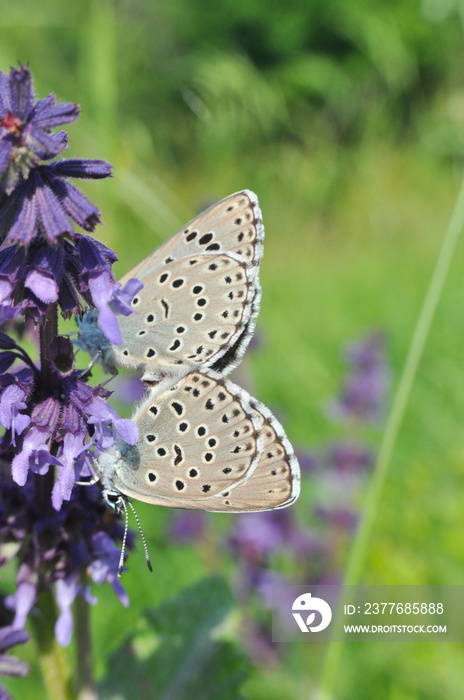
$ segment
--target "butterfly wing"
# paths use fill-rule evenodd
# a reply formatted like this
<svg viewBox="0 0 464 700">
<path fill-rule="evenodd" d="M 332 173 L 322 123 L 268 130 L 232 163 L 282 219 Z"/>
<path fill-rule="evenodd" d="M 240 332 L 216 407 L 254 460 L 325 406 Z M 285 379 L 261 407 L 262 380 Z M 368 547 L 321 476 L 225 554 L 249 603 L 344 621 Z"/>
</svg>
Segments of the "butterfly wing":
<svg viewBox="0 0 464 700">
<path fill-rule="evenodd" d="M 190 373 L 169 389 L 162 391 L 156 386 L 133 417 L 141 433 L 138 444 L 133 447 L 120 443 L 101 457 L 98 469 L 105 489 L 119 491 L 124 495 L 157 505 L 229 512 L 265 510 L 289 505 L 297 498 L 299 490 L 299 467 L 290 445 L 280 424 L 264 406 L 250 397 L 245 391 L 214 371 Z"/>
<path fill-rule="evenodd" d="M 291 505 L 298 497 L 300 492 L 300 473 L 298 461 L 281 425 L 269 409 L 255 399 L 251 399 L 250 403 L 253 410 L 252 416 L 255 420 L 262 441 L 260 457 L 256 467 L 247 480 L 233 488 L 227 495 L 223 493 L 213 499 L 207 509 L 219 512 L 253 512 L 261 510 L 277 509 Z"/>
<path fill-rule="evenodd" d="M 194 219 L 164 243 L 120 280 L 123 285 L 131 278 L 137 277 L 145 286 L 132 300 L 132 308 L 138 313 L 118 317 L 124 343 L 113 347 L 115 364 L 144 367 L 144 380 L 158 380 L 164 376 L 180 376 L 194 369 L 213 367 L 223 373 L 230 371 L 238 364 L 253 332 L 261 295 L 258 276 L 264 233 L 261 215 L 256 196 L 250 191 L 244 190 L 222 200 Z"/>
</svg>

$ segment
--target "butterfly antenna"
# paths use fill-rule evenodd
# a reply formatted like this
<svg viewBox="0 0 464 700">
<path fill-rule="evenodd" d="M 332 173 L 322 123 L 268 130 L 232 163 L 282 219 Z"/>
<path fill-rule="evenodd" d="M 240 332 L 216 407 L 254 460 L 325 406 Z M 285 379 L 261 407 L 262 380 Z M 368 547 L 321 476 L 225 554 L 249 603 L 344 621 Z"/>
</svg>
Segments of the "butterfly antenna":
<svg viewBox="0 0 464 700">
<path fill-rule="evenodd" d="M 104 387 L 105 386 L 115 379 L 115 377 L 120 373 L 116 370 L 110 377 L 100 384 L 100 386 Z"/>
<path fill-rule="evenodd" d="M 80 374 L 80 379 L 82 379 L 90 375 L 90 372 L 92 368 L 97 361 L 101 354 L 101 351 L 98 351 L 91 360 L 85 370 L 83 370 L 81 376 Z"/>
<path fill-rule="evenodd" d="M 128 530 L 128 513 L 125 500 L 123 498 L 121 501 L 124 509 L 125 515 L 125 524 L 122 545 L 117 574 L 118 577 L 121 577 L 123 571 L 126 542 Z"/>
<path fill-rule="evenodd" d="M 149 556 L 147 544 L 141 526 L 138 516 L 133 506 L 129 500 L 127 502 L 131 509 L 133 513 L 140 533 L 144 548 L 147 566 L 150 572 L 154 572 L 152 566 Z"/>
</svg>

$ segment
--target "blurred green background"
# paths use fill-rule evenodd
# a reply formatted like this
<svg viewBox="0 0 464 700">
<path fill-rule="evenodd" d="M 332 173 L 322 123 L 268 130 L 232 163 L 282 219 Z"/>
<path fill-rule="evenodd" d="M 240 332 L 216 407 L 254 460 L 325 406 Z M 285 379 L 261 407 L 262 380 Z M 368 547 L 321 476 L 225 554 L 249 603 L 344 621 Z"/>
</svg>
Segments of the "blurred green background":
<svg viewBox="0 0 464 700">
<path fill-rule="evenodd" d="M 464 152 L 464 3 L 460 0 L 289 0 L 285 3 L 254 0 L 160 0 L 0 1 L 0 69 L 6 71 L 18 61 L 29 62 L 39 98 L 55 91 L 60 100 L 80 102 L 83 116 L 70 129 L 68 157 L 102 158 L 114 164 L 114 179 L 83 188 L 101 209 L 106 226 L 98 235 L 119 253 L 117 276 L 124 273 L 207 204 L 245 187 L 258 193 L 267 234 L 262 269 L 263 298 L 258 328 L 265 340 L 260 350 L 250 354 L 243 371 L 252 377 L 252 391 L 266 404 L 277 409 L 292 443 L 302 449 L 315 448 L 344 433 L 328 421 L 324 411 L 327 398 L 338 392 L 344 371 L 339 349 L 346 341 L 378 328 L 386 334 L 394 390 L 462 176 Z M 464 250 L 461 244 L 455 256 L 394 454 L 363 573 L 363 582 L 375 584 L 462 584 L 464 580 L 464 432 L 464 323 L 462 311 Z M 229 526 L 226 516 L 214 516 L 213 535 L 196 546 L 174 546 L 165 535 L 169 512 L 137 504 L 156 573 L 148 575 L 139 543 L 122 582 L 131 597 L 130 609 L 124 609 L 106 585 L 95 591 L 101 601 L 92 612 L 95 666 L 98 677 L 105 676 L 107 659 L 129 633 L 140 627 L 140 614 L 213 571 L 222 575 L 233 589 L 237 565 L 224 549 L 223 534 Z M 335 695 L 338 699 L 452 700 L 462 698 L 464 683 L 464 646 L 450 643 L 359 644 L 344 648 Z M 255 662 L 241 693 L 250 700 L 308 699 L 318 682 L 324 647 L 296 644 L 282 650 L 272 664 Z M 311 476 L 306 476 L 296 514 L 309 528 L 314 495 Z M 40 678 L 36 667 L 29 678 L 9 684 L 19 698 L 40 696 Z M 242 622 L 237 611 L 228 634 L 240 640 Z M 34 665 L 33 645 L 20 652 Z M 371 444 L 379 443 L 380 430 L 369 433 Z"/>
</svg>

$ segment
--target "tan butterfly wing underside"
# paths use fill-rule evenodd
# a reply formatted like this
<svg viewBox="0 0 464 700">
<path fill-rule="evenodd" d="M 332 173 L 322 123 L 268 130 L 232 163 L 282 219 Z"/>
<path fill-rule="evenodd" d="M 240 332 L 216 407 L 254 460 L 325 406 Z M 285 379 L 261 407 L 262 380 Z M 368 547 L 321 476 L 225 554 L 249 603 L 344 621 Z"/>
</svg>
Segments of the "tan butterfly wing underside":
<svg viewBox="0 0 464 700">
<path fill-rule="evenodd" d="M 212 367 L 221 372 L 231 371 L 239 362 L 253 333 L 255 320 L 259 310 L 261 291 L 258 278 L 264 234 L 261 214 L 256 196 L 247 189 L 222 200 L 192 220 L 122 278 L 121 285 L 136 276 L 145 286 L 132 300 L 132 307 L 137 313 L 126 316 L 118 316 L 123 338 L 122 344 L 113 348 L 115 364 L 131 367 L 143 367 L 144 379 L 158 381 L 165 376 L 179 377 L 192 370 Z"/>
<path fill-rule="evenodd" d="M 213 511 L 236 512 L 267 510 L 287 506 L 295 501 L 299 493 L 300 476 L 298 462 L 281 426 L 269 410 L 240 388 L 210 369 L 205 372 L 193 372 L 184 377 L 172 387 L 162 392 L 156 386 L 143 402 L 133 418 L 139 428 L 140 438 L 135 448 L 121 442 L 103 454 L 97 468 L 105 489 L 119 491 L 126 496 L 157 505 Z"/>
</svg>

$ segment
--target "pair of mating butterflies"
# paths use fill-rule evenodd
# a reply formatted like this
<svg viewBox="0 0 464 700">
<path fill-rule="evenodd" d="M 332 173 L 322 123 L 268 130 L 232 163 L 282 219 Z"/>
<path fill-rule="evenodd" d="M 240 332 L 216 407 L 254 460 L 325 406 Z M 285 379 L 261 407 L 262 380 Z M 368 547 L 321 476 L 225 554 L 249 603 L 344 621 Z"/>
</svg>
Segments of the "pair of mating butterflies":
<svg viewBox="0 0 464 700">
<path fill-rule="evenodd" d="M 130 302 L 135 313 L 128 316 L 118 315 L 123 341 L 117 346 L 111 344 L 97 327 L 98 314 L 92 309 L 79 320 L 79 345 L 100 361 L 106 371 L 115 373 L 117 365 L 144 370 L 142 378 L 151 388 L 132 418 L 139 429 L 139 442 L 133 447 L 119 440 L 100 457 L 95 469 L 102 483 L 104 499 L 113 509 L 122 510 L 128 496 L 154 505 L 227 512 L 260 511 L 288 506 L 298 497 L 300 477 L 298 463 L 281 425 L 267 408 L 224 376 L 238 364 L 252 336 L 260 301 L 259 267 L 263 250 L 264 230 L 257 197 L 245 189 L 222 200 L 194 219 L 160 246 L 121 280 L 122 285 L 135 276 L 145 286 Z"/>
</svg>

